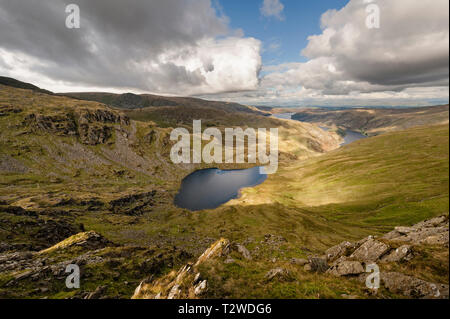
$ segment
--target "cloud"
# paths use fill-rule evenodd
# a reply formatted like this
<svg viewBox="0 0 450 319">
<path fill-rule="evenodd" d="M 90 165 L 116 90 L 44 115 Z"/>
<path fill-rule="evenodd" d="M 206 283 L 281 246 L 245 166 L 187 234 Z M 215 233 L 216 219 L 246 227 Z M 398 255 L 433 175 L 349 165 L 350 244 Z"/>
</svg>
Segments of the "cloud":
<svg viewBox="0 0 450 319">
<path fill-rule="evenodd" d="M 176 0 L 152 1 L 130 0 L 126 2 L 119 0 L 77 0 L 81 13 L 81 29 L 66 29 L 65 0 L 0 0 L 0 48 L 3 56 L 10 56 L 0 62 L 0 72 L 26 80 L 39 79 L 36 84 L 45 83 L 63 90 L 71 90 L 82 87 L 99 87 L 158 93 L 187 95 L 256 89 L 258 84 L 258 76 L 261 65 L 261 44 L 259 40 L 243 36 L 241 30 L 230 30 L 227 17 L 217 12 L 213 7 L 210 0 Z"/>
<path fill-rule="evenodd" d="M 264 0 L 263 3 L 262 7 L 260 9 L 261 14 L 266 17 L 274 17 L 278 19 L 279 20 L 284 20 L 283 11 L 284 9 L 284 5 L 282 4 L 280 0 Z"/>
<path fill-rule="evenodd" d="M 321 21 L 323 33 L 310 36 L 308 45 L 301 53 L 310 60 L 304 63 L 290 63 L 263 67 L 264 72 L 269 73 L 262 78 L 260 89 L 254 94 L 244 94 L 246 101 L 261 102 L 272 99 L 280 103 L 299 104 L 309 103 L 314 100 L 321 104 L 326 99 L 348 103 L 365 103 L 364 99 L 378 98 L 389 103 L 395 100 L 404 103 L 405 99 L 410 99 L 409 103 L 414 103 L 412 99 L 418 99 L 417 103 L 422 103 L 425 98 L 435 97 L 448 100 L 449 70 L 449 41 L 448 14 L 449 0 L 436 0 L 429 2 L 418 0 L 399 1 L 379 0 L 375 2 L 379 7 L 381 14 L 381 25 L 379 29 L 369 29 L 366 25 L 367 14 L 366 9 L 367 4 L 361 0 L 352 0 L 341 10 L 331 10 L 323 14 Z"/>
</svg>

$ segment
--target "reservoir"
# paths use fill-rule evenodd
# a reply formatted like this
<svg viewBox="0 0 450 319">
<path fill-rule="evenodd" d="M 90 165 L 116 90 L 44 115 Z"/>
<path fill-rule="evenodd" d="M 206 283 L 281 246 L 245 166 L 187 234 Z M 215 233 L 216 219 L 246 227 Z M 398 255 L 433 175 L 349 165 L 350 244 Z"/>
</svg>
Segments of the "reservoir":
<svg viewBox="0 0 450 319">
<path fill-rule="evenodd" d="M 182 182 L 179 193 L 175 197 L 174 202 L 176 206 L 193 211 L 216 208 L 231 200 L 239 197 L 240 190 L 243 188 L 256 186 L 262 183 L 267 179 L 267 175 L 260 172 L 260 166 L 248 169 L 240 170 L 230 170 L 208 169 L 197 171 L 187 176 Z"/>
<path fill-rule="evenodd" d="M 278 114 L 274 114 L 273 117 L 280 119 L 292 119 L 292 116 L 296 113 L 280 113 Z"/>
<path fill-rule="evenodd" d="M 348 130 L 344 132 L 347 134 L 344 137 L 344 142 L 340 146 L 347 145 L 361 139 L 367 138 L 367 136 L 358 132 Z"/>
</svg>

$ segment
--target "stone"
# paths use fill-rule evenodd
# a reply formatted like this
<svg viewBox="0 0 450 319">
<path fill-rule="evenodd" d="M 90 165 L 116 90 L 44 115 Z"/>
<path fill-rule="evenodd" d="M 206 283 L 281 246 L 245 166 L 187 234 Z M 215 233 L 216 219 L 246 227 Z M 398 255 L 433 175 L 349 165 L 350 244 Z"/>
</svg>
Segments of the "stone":
<svg viewBox="0 0 450 319">
<path fill-rule="evenodd" d="M 173 286 L 168 295 L 167 299 L 176 299 L 180 296 L 181 292 L 180 286 L 177 284 Z"/>
<path fill-rule="evenodd" d="M 235 263 L 235 260 L 232 258 L 228 258 L 223 262 L 226 264 L 230 264 Z"/>
<path fill-rule="evenodd" d="M 308 264 L 308 260 L 305 259 L 293 258 L 290 261 L 290 263 L 296 265 L 303 266 L 307 264 Z"/>
<path fill-rule="evenodd" d="M 444 299 L 448 298 L 449 294 L 449 286 L 447 285 L 431 283 L 417 278 L 394 272 L 390 272 L 388 273 L 381 273 L 381 280 L 386 289 L 391 292 L 404 295 L 409 297 L 416 298 L 429 298 Z"/>
<path fill-rule="evenodd" d="M 363 267 L 361 263 L 357 261 L 342 261 L 328 270 L 327 272 L 333 275 L 338 277 L 343 276 L 356 276 L 361 274 L 365 272 Z"/>
<path fill-rule="evenodd" d="M 401 234 L 404 235 L 406 235 L 412 232 L 416 231 L 416 229 L 412 227 L 408 227 L 398 226 L 400 227 L 395 227 L 395 231 L 396 231 Z"/>
<path fill-rule="evenodd" d="M 236 244 L 236 249 L 245 259 L 250 260 L 252 259 L 252 257 L 248 249 L 242 245 L 240 244 Z"/>
<path fill-rule="evenodd" d="M 265 279 L 268 281 L 270 281 L 276 278 L 277 278 L 280 280 L 287 281 L 291 279 L 290 277 L 290 273 L 287 269 L 281 268 L 276 268 L 271 270 L 266 274 Z"/>
<path fill-rule="evenodd" d="M 200 282 L 201 278 L 201 274 L 199 273 L 197 273 L 194 278 L 193 283 L 195 285 Z"/>
<path fill-rule="evenodd" d="M 420 244 L 435 245 L 441 245 L 445 247 L 449 247 L 449 232 L 447 231 L 448 232 L 443 232 L 439 234 L 433 235 L 419 241 Z"/>
<path fill-rule="evenodd" d="M 381 237 L 382 239 L 389 240 L 393 240 L 393 239 L 401 237 L 402 235 L 401 233 L 395 230 L 394 230 L 390 232 Z"/>
<path fill-rule="evenodd" d="M 330 248 L 325 252 L 327 260 L 329 261 L 333 261 L 338 258 L 342 256 L 347 256 L 352 253 L 355 248 L 355 245 L 347 241 L 345 241 L 337 245 Z"/>
<path fill-rule="evenodd" d="M 353 253 L 350 257 L 359 261 L 367 263 L 368 262 L 375 262 L 389 251 L 390 247 L 386 244 L 379 241 L 373 239 L 369 239 L 356 250 Z"/>
<path fill-rule="evenodd" d="M 393 262 L 399 262 L 403 260 L 408 260 L 412 259 L 412 252 L 413 254 L 412 247 L 409 245 L 403 245 L 382 258 L 381 261 L 386 263 Z"/>
<path fill-rule="evenodd" d="M 431 228 L 439 226 L 443 226 L 447 221 L 448 223 L 448 217 L 444 216 L 439 216 L 441 217 L 431 218 L 433 219 L 426 220 L 415 225 L 413 226 L 416 228 Z"/>
<path fill-rule="evenodd" d="M 266 234 L 264 237 L 264 242 L 270 244 L 275 245 L 279 245 L 283 243 L 286 243 L 287 241 L 284 237 L 271 234 Z"/>
<path fill-rule="evenodd" d="M 207 280 L 204 280 L 201 282 L 195 287 L 194 292 L 195 296 L 199 296 L 205 293 L 207 289 Z"/>
</svg>

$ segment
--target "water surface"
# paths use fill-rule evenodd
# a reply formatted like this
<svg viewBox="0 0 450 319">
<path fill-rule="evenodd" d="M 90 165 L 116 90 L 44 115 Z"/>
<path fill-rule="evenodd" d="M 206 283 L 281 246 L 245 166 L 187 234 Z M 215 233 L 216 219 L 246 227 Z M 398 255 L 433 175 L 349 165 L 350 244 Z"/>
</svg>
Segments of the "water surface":
<svg viewBox="0 0 450 319">
<path fill-rule="evenodd" d="M 278 114 L 273 114 L 273 117 L 280 119 L 292 119 L 292 116 L 296 113 L 280 113 Z"/>
<path fill-rule="evenodd" d="M 194 211 L 209 209 L 214 209 L 231 200 L 239 197 L 239 191 L 243 188 L 256 186 L 264 182 L 267 178 L 267 174 L 261 174 L 259 166 L 250 169 L 240 170 L 230 170 L 208 169 L 196 171 L 185 178 L 182 182 L 180 190 L 176 196 L 174 202 L 176 206 Z"/>
<path fill-rule="evenodd" d="M 344 142 L 340 146 L 347 145 L 361 139 L 367 138 L 367 136 L 358 132 L 348 130 L 344 132 L 347 134 L 344 137 Z"/>
</svg>

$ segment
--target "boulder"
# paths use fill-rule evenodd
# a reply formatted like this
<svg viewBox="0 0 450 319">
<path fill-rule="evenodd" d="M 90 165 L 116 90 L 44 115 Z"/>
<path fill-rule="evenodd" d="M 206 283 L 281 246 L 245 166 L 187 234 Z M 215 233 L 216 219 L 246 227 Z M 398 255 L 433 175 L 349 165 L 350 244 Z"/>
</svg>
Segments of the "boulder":
<svg viewBox="0 0 450 319">
<path fill-rule="evenodd" d="M 271 270 L 265 275 L 265 279 L 268 281 L 271 281 L 276 278 L 279 280 L 283 281 L 287 281 L 291 280 L 290 272 L 286 269 L 282 268 L 276 268 Z"/>
<path fill-rule="evenodd" d="M 337 245 L 330 248 L 325 252 L 327 260 L 329 261 L 333 261 L 338 258 L 342 256 L 347 256 L 351 254 L 355 248 L 355 244 L 353 244 L 347 241 L 345 241 Z"/>
<path fill-rule="evenodd" d="M 365 272 L 363 267 L 361 263 L 357 261 L 342 261 L 328 270 L 327 272 L 333 275 L 338 277 L 343 276 L 356 276 L 361 274 Z"/>
<path fill-rule="evenodd" d="M 445 247 L 449 246 L 448 235 L 449 231 L 448 218 L 447 216 L 442 216 L 421 222 L 411 227 L 396 227 L 395 230 L 382 237 L 385 239 L 400 242 L 406 242 L 414 244 L 441 245 Z"/>
<path fill-rule="evenodd" d="M 370 262 L 375 262 L 387 253 L 391 249 L 388 245 L 379 241 L 373 239 L 369 239 L 356 250 L 353 253 L 350 257 L 359 261 L 367 263 Z"/>
<path fill-rule="evenodd" d="M 437 234 L 429 236 L 419 241 L 420 244 L 435 245 L 441 245 L 445 247 L 449 247 L 449 233 L 448 231 Z"/>
<path fill-rule="evenodd" d="M 413 255 L 413 251 L 411 246 L 409 245 L 404 245 L 400 247 L 399 247 L 383 257 L 381 261 L 386 263 L 393 262 L 399 262 L 404 260 L 408 260 L 412 259 Z"/>
<path fill-rule="evenodd" d="M 305 259 L 293 258 L 290 261 L 290 263 L 296 265 L 303 266 L 307 264 L 308 264 L 308 260 Z"/>
<path fill-rule="evenodd" d="M 237 252 L 241 254 L 245 259 L 250 260 L 252 259 L 252 255 L 250 253 L 247 248 L 240 244 L 235 244 L 234 246 Z"/>
<path fill-rule="evenodd" d="M 394 293 L 401 294 L 409 297 L 416 298 L 432 298 L 447 299 L 449 295 L 449 286 L 447 285 L 431 283 L 417 278 L 394 272 L 387 273 L 381 273 L 381 280 L 386 289 Z"/>
</svg>

